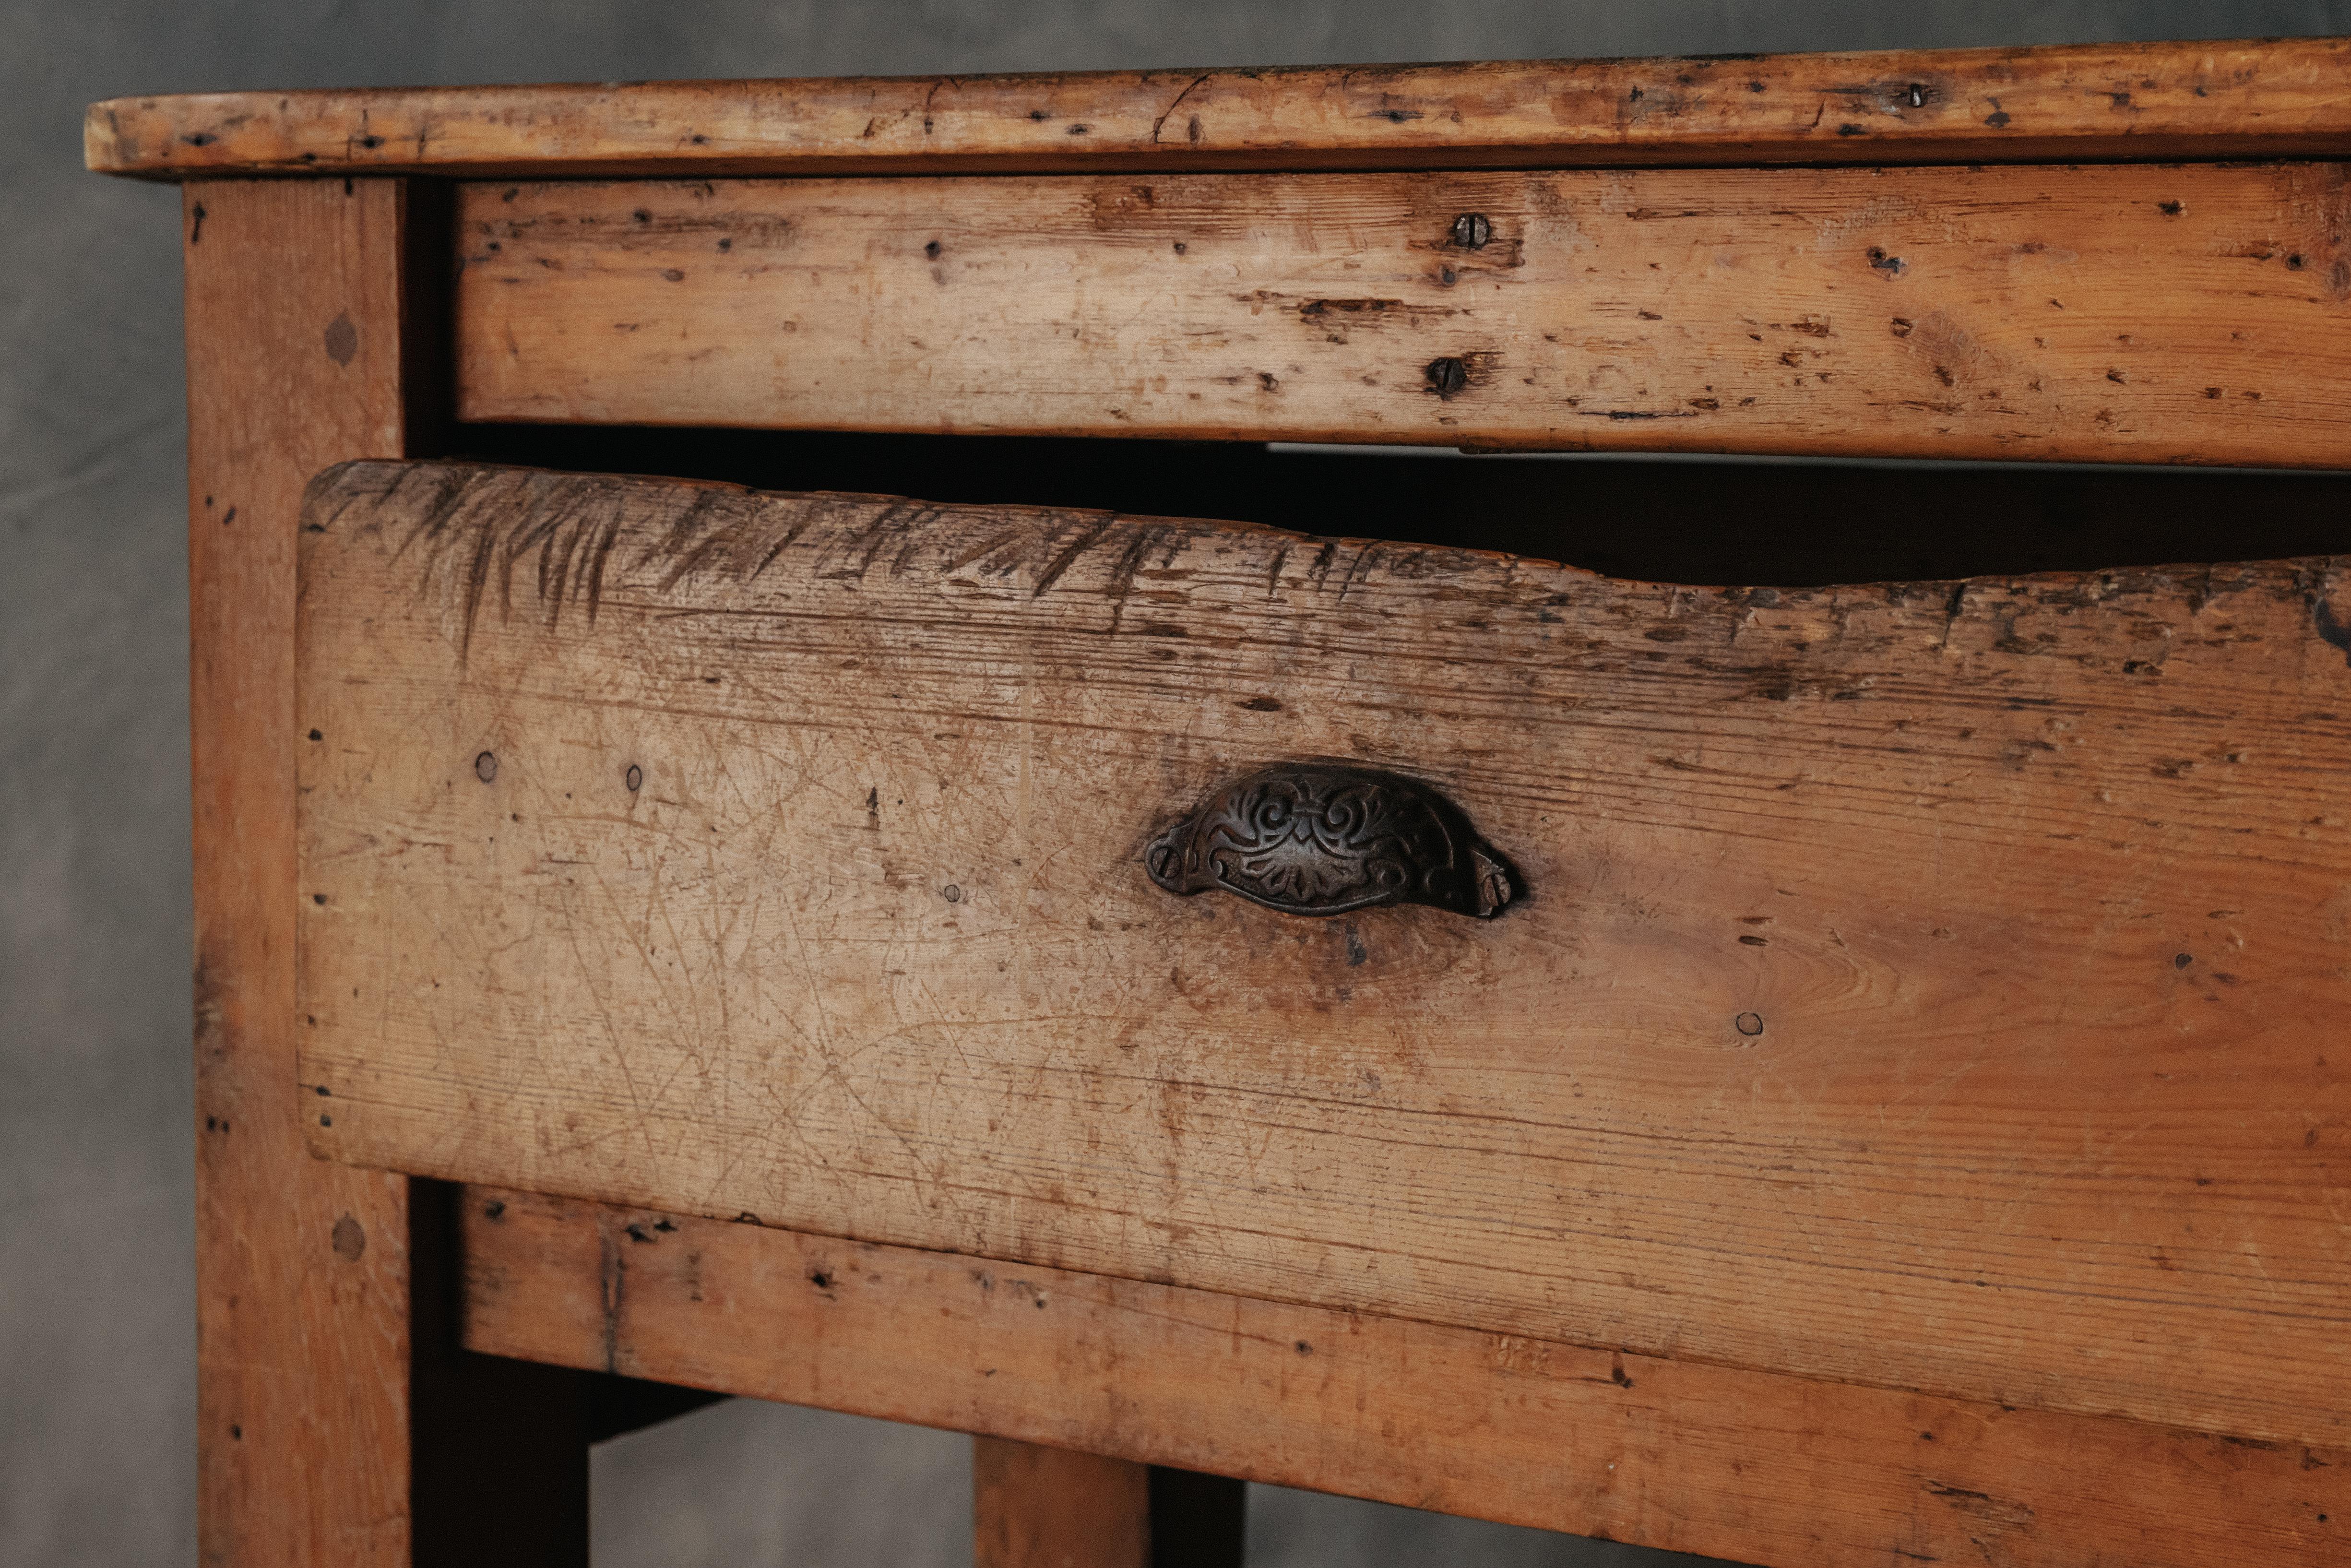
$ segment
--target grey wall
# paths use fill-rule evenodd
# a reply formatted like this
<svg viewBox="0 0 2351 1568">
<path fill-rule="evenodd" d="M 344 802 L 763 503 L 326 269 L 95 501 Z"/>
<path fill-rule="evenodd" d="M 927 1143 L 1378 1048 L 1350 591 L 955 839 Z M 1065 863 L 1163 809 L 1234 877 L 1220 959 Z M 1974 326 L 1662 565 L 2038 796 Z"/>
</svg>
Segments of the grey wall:
<svg viewBox="0 0 2351 1568">
<path fill-rule="evenodd" d="M 719 0 L 695 6 L 598 0 L 0 0 L 0 1563 L 186 1562 L 193 1554 L 193 1332 L 182 377 L 175 194 L 79 171 L 78 113 L 99 96 L 225 88 L 1019 69 L 1939 46 L 2348 31 L 2351 3 L 2290 0 L 2080 0 L 2049 4 L 1860 0 L 1497 0 L 1485 5 L 1416 0 Z M 955 1562 L 968 1468 L 953 1438 L 739 1403 L 608 1446 L 597 1458 L 597 1542 L 605 1562 Z M 1292 1495 L 1260 1500 L 1257 1539 L 1271 1562 L 1561 1562 L 1563 1544 L 1455 1526 Z"/>
</svg>

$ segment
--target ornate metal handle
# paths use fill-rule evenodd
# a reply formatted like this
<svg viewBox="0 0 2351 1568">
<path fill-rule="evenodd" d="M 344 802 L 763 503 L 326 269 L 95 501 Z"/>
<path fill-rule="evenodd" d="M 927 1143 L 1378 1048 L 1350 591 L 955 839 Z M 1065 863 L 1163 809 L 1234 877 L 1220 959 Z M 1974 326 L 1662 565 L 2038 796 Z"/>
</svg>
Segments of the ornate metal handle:
<svg viewBox="0 0 2351 1568">
<path fill-rule="evenodd" d="M 1226 785 L 1210 795 L 1192 815 L 1166 829 L 1146 848 L 1145 868 L 1159 887 L 1182 895 L 1220 889 L 1283 913 L 1325 917 L 1375 905 L 1416 902 L 1487 919 L 1513 897 L 1514 874 L 1498 852 L 1479 838 L 1459 809 L 1426 785 L 1391 773 L 1338 764 L 1292 763 L 1267 768 Z"/>
</svg>

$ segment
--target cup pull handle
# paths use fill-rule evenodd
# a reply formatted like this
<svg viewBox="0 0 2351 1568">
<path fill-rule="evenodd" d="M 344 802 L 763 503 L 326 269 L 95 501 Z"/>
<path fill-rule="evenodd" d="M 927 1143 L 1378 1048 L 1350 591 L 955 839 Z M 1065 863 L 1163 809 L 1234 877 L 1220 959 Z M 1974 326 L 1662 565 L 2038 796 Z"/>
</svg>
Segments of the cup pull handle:
<svg viewBox="0 0 2351 1568">
<path fill-rule="evenodd" d="M 1216 789 L 1192 814 L 1163 831 L 1145 849 L 1145 869 L 1157 886 L 1180 896 L 1221 890 L 1285 914 L 1324 917 L 1384 904 L 1420 904 L 1489 919 L 1522 890 L 1503 855 L 1477 835 L 1462 810 L 1427 784 L 1384 771 L 1339 764 L 1292 761 L 1262 768 Z"/>
</svg>

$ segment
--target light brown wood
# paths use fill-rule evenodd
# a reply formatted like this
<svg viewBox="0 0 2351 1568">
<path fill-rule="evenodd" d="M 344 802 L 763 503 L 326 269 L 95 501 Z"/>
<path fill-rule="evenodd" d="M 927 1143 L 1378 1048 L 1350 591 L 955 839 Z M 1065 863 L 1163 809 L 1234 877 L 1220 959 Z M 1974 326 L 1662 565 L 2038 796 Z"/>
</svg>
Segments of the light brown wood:
<svg viewBox="0 0 2351 1568">
<path fill-rule="evenodd" d="M 1189 523 L 444 466 L 367 465 L 323 476 L 309 500 L 301 620 L 302 1065 L 314 1147 L 338 1159 L 1489 1330 L 2282 1439 L 2335 1442 L 2351 1420 L 2344 1143 L 2351 1097 L 2335 1043 L 2351 860 L 2337 793 L 2351 761 L 2351 600 L 2335 560 L 1782 592 L 1620 583 L 1536 561 Z M 1289 757 L 1343 757 L 1432 779 L 1522 871 L 1530 896 L 1491 923 L 1414 906 L 1322 922 L 1154 888 L 1138 862 L 1145 840 L 1228 777 Z"/>
<path fill-rule="evenodd" d="M 1152 1568 L 1149 1467 L 1138 1462 L 983 1436 L 974 1443 L 975 1568 Z"/>
<path fill-rule="evenodd" d="M 316 467 L 357 455 L 398 456 L 432 421 L 430 305 L 412 293 L 413 252 L 446 232 L 396 181 L 195 183 L 183 200 L 190 422 L 193 757 L 194 829 L 199 1549 L 205 1564 L 561 1565 L 586 1562 L 585 1392 L 568 1373 L 464 1358 L 453 1343 L 448 1195 L 395 1175 L 329 1166 L 310 1157 L 300 1136 L 294 1043 L 294 561 L 301 488 Z"/>
<path fill-rule="evenodd" d="M 325 463 L 403 453 L 401 340 L 403 193 L 396 181 L 192 184 L 184 198 L 191 478 L 192 706 L 194 817 L 199 1518 L 201 1560 L 251 1568 L 321 1563 L 404 1565 L 409 1562 L 409 1273 L 406 1180 L 394 1175 L 321 1166 L 303 1147 L 294 1072 L 294 545 L 303 483 Z"/>
<path fill-rule="evenodd" d="M 1215 437 L 1577 448 L 2327 465 L 2351 464 L 2351 217 L 2341 165 L 1990 170 L 1689 171 L 468 186 L 461 197 L 458 406 L 468 419 Z M 1454 238 L 1465 218 L 1488 225 L 1480 247 Z"/>
<path fill-rule="evenodd" d="M 2293 39 L 1723 57 L 1083 73 L 1057 75 L 222 93 L 114 99 L 91 106 L 84 130 L 89 168 L 172 179 L 198 172 L 394 172 L 566 176 L 1159 169 L 1679 162 L 1842 162 L 2251 157 L 2351 152 L 2351 51 L 2341 39 Z"/>
<path fill-rule="evenodd" d="M 1991 1563 L 2005 1568 L 2314 1566 L 2339 1561 L 2351 1509 L 2351 1455 L 1836 1385 L 788 1232 L 475 1187 L 466 1204 L 468 1343 L 486 1350 L 1165 1464 L 1213 1467 L 1250 1479 L 1790 1568 L 1873 1568 L 1907 1562 Z"/>
</svg>

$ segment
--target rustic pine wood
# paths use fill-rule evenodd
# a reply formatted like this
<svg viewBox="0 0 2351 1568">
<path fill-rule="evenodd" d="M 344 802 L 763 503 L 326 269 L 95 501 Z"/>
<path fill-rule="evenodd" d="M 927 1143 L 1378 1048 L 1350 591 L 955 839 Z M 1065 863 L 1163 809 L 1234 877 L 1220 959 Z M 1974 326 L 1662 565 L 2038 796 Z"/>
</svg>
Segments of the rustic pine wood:
<svg viewBox="0 0 2351 1568">
<path fill-rule="evenodd" d="M 193 184 L 184 196 L 190 432 L 193 757 L 194 822 L 200 1554 L 205 1563 L 406 1564 L 409 1551 L 407 1181 L 396 1175 L 323 1166 L 304 1150 L 294 1078 L 294 617 L 296 521 L 304 480 L 329 461 L 403 455 L 399 329 L 403 193 L 397 181 Z"/>
<path fill-rule="evenodd" d="M 1149 1466 L 1136 1462 L 983 1436 L 974 1441 L 974 1568 L 1152 1568 Z"/>
<path fill-rule="evenodd" d="M 194 819 L 199 1552 L 204 1562 L 253 1568 L 328 1563 L 401 1568 L 421 1555 L 436 1563 L 585 1562 L 585 1448 L 567 1377 L 475 1364 L 444 1346 L 452 1298 L 430 1288 L 443 1260 L 413 1249 L 436 1234 L 431 1196 L 401 1176 L 322 1165 L 305 1150 L 294 1074 L 294 547 L 302 485 L 319 465 L 355 456 L 401 456 L 416 427 L 415 316 L 407 271 L 413 214 L 401 181 L 193 183 L 183 199 L 190 424 L 191 695 Z"/>
<path fill-rule="evenodd" d="M 428 465 L 354 465 L 322 477 L 308 500 L 300 626 L 303 1072 L 314 1148 L 340 1160 L 1563 1341 L 2287 1440 L 2341 1443 L 2350 1408 L 2342 1071 L 2331 1064 L 2350 862 L 2336 798 L 2351 756 L 2351 598 L 2333 560 L 1782 592 L 1623 583 L 1540 562 L 1205 524 Z M 1142 845 L 1215 785 L 1266 759 L 1338 757 L 1431 779 L 1521 871 L 1529 896 L 1490 923 L 1416 906 L 1318 923 L 1150 885 Z"/>
<path fill-rule="evenodd" d="M 193 183 L 188 197 L 197 904 L 201 1545 L 207 1563 L 580 1562 L 594 1368 L 981 1431 L 982 1559 L 1066 1524 L 1071 1465 L 1156 1491 L 1182 1465 L 1772 1563 L 2320 1563 L 2344 1556 L 2343 1093 L 2325 1049 L 2341 979 L 2346 596 L 2334 560 L 1780 595 L 1603 583 L 1557 568 L 1170 523 L 707 496 L 690 516 L 592 483 L 541 482 L 543 538 L 462 506 L 394 564 L 319 534 L 310 624 L 328 629 L 320 743 L 293 714 L 297 494 L 329 462 L 434 450 L 453 385 L 475 417 L 2339 465 L 2346 460 L 2342 170 L 2351 132 L 2341 40 L 2014 51 L 865 81 L 212 95 L 95 105 L 85 126 L 92 168 Z M 1415 909 L 1317 925 L 1146 890 L 1134 852 L 1228 771 L 1304 747 L 1441 776 L 1534 882 L 1496 926 Z M 298 1121 L 319 1153 L 657 1204 L 649 1209 L 431 1183 L 298 1154 Z M 399 170 L 481 178 L 463 236 L 438 235 Z M 293 762 L 319 790 L 298 883 Z M 463 265 L 456 330 L 416 287 Z M 1102 1455 L 1029 1464 L 998 1438 Z M 297 897 L 314 987 L 296 1011 Z"/>
<path fill-rule="evenodd" d="M 2351 102 L 2341 90 L 2351 56 L 2341 39 L 2276 39 L 1917 52 L 933 78 L 223 93 L 114 99 L 90 107 L 84 130 L 89 167 L 110 172 L 178 179 L 198 172 L 413 172 L 465 175 L 696 175 L 1277 167 L 1285 169 L 1656 162 L 1773 163 L 2254 157 L 2351 152 Z"/>
<path fill-rule="evenodd" d="M 2351 1504 L 2351 1455 L 1819 1382 L 1061 1271 L 475 1187 L 466 1197 L 467 1342 L 480 1349 L 1165 1464 L 1208 1466 L 1252 1479 L 1787 1568 L 1877 1568 L 1900 1562 L 1992 1563 L 2006 1568 L 2315 1566 L 2340 1561 Z"/>
<path fill-rule="evenodd" d="M 985 1435 L 974 1437 L 974 1560 L 976 1568 L 1238 1568 L 1244 1558 L 1245 1514 L 1244 1486 L 1239 1480 Z M 503 1236 L 493 1234 L 487 1250 L 501 1256 Z M 475 1194 L 475 1203 L 499 1201 Z"/>
<path fill-rule="evenodd" d="M 470 185 L 461 196 L 458 405 L 469 419 L 1418 443 L 1571 448 L 2329 465 L 2351 463 L 2351 210 L 2339 164 L 2254 166 L 1646 172 Z M 1366 532 L 1412 531 L 1366 517 Z"/>
</svg>

